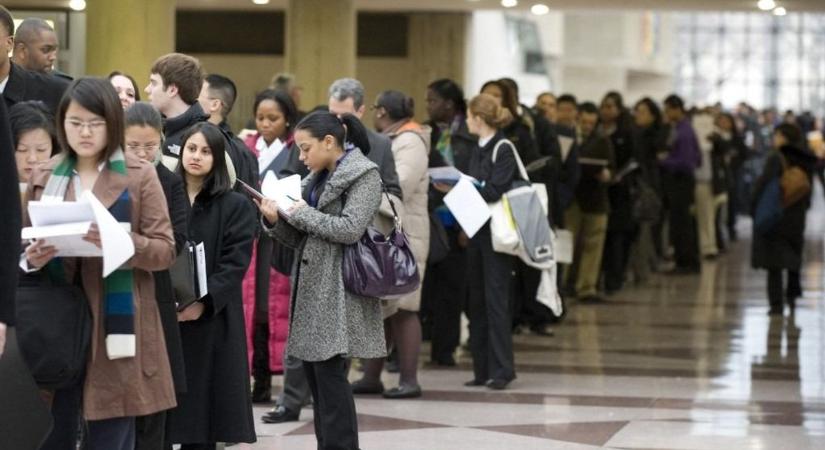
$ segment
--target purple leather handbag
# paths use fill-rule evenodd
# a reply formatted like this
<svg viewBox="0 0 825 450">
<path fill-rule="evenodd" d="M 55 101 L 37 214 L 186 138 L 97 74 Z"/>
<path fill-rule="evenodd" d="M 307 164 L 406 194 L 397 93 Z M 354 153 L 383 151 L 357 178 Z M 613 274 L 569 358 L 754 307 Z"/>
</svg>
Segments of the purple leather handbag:
<svg viewBox="0 0 825 450">
<path fill-rule="evenodd" d="M 347 292 L 357 296 L 384 299 L 397 299 L 416 290 L 420 284 L 420 276 L 416 262 L 407 238 L 401 226 L 395 207 L 385 188 L 384 193 L 389 201 L 393 212 L 395 226 L 386 236 L 373 226 L 369 226 L 358 242 L 345 246 L 342 266 L 344 286 Z"/>
</svg>

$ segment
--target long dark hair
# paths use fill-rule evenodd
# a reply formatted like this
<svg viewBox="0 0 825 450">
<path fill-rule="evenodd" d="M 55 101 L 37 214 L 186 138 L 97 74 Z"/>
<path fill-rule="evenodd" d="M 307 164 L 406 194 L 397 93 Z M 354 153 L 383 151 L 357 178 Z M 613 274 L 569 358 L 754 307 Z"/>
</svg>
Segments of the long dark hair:
<svg viewBox="0 0 825 450">
<path fill-rule="evenodd" d="M 51 156 L 59 152 L 60 148 L 55 130 L 54 119 L 49 110 L 43 102 L 39 101 L 25 101 L 13 105 L 9 110 L 9 122 L 12 134 L 13 144 L 16 149 L 22 135 L 30 131 L 37 130 L 42 130 L 49 135 L 52 145 Z"/>
<path fill-rule="evenodd" d="M 773 132 L 783 135 L 788 141 L 788 145 L 798 148 L 803 148 L 803 134 L 801 128 L 796 124 L 786 123 L 782 123 L 777 125 Z"/>
<path fill-rule="evenodd" d="M 287 137 L 292 133 L 298 121 L 298 110 L 290 95 L 285 91 L 281 89 L 277 90 L 271 89 L 267 89 L 258 93 L 255 98 L 252 113 L 254 118 L 257 114 L 257 110 L 260 104 L 266 100 L 270 100 L 276 103 L 284 116 L 287 125 L 286 128 Z"/>
<path fill-rule="evenodd" d="M 65 128 L 66 112 L 72 100 L 90 112 L 103 118 L 106 123 L 107 141 L 102 160 L 106 160 L 118 149 L 122 149 L 124 145 L 124 112 L 117 93 L 108 80 L 95 77 L 82 77 L 73 81 L 66 90 L 59 104 L 57 113 L 58 137 L 62 150 L 73 156 L 75 152 L 68 144 Z"/>
<path fill-rule="evenodd" d="M 182 153 L 185 151 L 187 141 L 195 134 L 200 133 L 204 136 L 206 142 L 212 153 L 213 161 L 213 165 L 211 170 L 204 180 L 200 195 L 205 195 L 209 197 L 215 197 L 231 190 L 232 188 L 226 163 L 226 155 L 225 150 L 226 142 L 223 134 L 218 127 L 208 122 L 199 122 L 186 130 L 181 139 L 183 146 Z M 186 175 L 182 160 L 178 167 L 178 173 L 186 185 Z M 184 157 L 181 153 L 181 159 Z"/>
<path fill-rule="evenodd" d="M 295 130 L 304 130 L 310 133 L 310 135 L 316 139 L 322 139 L 328 135 L 333 136 L 337 144 L 343 148 L 349 143 L 360 149 L 363 154 L 368 154 L 370 150 L 370 146 L 366 129 L 357 117 L 351 114 L 343 114 L 340 117 L 325 111 L 319 111 L 308 114 L 295 128 Z"/>
<path fill-rule="evenodd" d="M 657 129 L 661 127 L 663 123 L 663 117 L 662 112 L 658 105 L 649 97 L 644 97 L 636 103 L 635 108 L 641 105 L 645 105 L 653 117 L 654 121 L 651 127 Z"/>
<path fill-rule="evenodd" d="M 394 121 L 398 121 L 414 117 L 414 100 L 403 93 L 395 90 L 388 90 L 380 93 L 376 101 L 376 105 L 385 109 L 390 119 Z"/>
<path fill-rule="evenodd" d="M 466 115 L 467 106 L 463 90 L 460 85 L 450 79 L 444 78 L 433 81 L 428 85 L 428 89 L 430 89 L 440 97 L 445 100 L 450 101 L 453 103 L 455 111 L 462 115 Z"/>
<path fill-rule="evenodd" d="M 130 81 L 133 86 L 134 91 L 135 95 L 135 101 L 141 101 L 140 92 L 139 86 L 136 81 L 131 75 L 118 71 L 112 71 L 107 77 L 108 80 L 110 80 L 116 76 L 122 76 L 126 78 Z"/>
<path fill-rule="evenodd" d="M 480 90 L 481 94 L 488 86 L 496 86 L 502 92 L 501 106 L 509 110 L 513 118 L 519 117 L 518 110 L 518 101 L 515 97 L 515 93 L 511 87 L 498 80 L 492 80 L 485 83 Z"/>
</svg>

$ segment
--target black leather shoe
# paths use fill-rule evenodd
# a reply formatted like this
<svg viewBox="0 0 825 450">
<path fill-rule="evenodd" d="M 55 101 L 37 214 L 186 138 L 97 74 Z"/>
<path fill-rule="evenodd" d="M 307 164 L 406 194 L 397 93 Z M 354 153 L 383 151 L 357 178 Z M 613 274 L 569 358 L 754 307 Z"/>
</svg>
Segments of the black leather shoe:
<svg viewBox="0 0 825 450">
<path fill-rule="evenodd" d="M 548 337 L 550 336 L 554 336 L 554 332 L 549 326 L 542 324 L 535 324 L 530 326 L 530 329 L 533 334 L 540 336 L 544 336 Z"/>
<path fill-rule="evenodd" d="M 383 397 L 389 399 L 401 399 L 416 398 L 421 397 L 422 391 L 419 385 L 400 385 L 397 387 L 391 388 L 383 393 Z"/>
<path fill-rule="evenodd" d="M 294 412 L 288 409 L 283 406 L 279 405 L 274 409 L 263 416 L 262 419 L 263 422 L 269 424 L 275 424 L 289 422 L 298 420 L 300 415 L 300 411 Z"/>
<path fill-rule="evenodd" d="M 433 359 L 430 363 L 439 366 L 452 367 L 456 366 L 456 362 L 455 358 L 451 355 L 450 356 L 441 358 Z"/>
<path fill-rule="evenodd" d="M 362 378 L 362 379 L 356 381 L 351 384 L 353 394 L 380 394 L 384 393 L 384 384 L 380 381 L 374 382 L 366 380 Z"/>
<path fill-rule="evenodd" d="M 484 386 L 486 382 L 474 379 L 464 383 L 464 386 L 469 387 L 477 387 Z"/>
<path fill-rule="evenodd" d="M 504 390 L 509 384 L 512 380 L 500 379 L 491 379 L 485 384 L 489 389 L 496 390 Z"/>
</svg>

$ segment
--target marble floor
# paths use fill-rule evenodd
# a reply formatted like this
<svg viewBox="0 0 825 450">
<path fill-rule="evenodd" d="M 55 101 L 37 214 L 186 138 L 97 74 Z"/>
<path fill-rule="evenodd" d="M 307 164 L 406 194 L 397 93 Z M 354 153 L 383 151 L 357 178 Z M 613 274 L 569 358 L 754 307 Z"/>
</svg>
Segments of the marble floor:
<svg viewBox="0 0 825 450">
<path fill-rule="evenodd" d="M 570 303 L 567 318 L 555 328 L 554 338 L 525 334 L 514 337 L 518 378 L 507 391 L 497 392 L 461 386 L 471 377 L 469 356 L 461 353 L 457 368 L 441 369 L 423 364 L 420 376 L 425 393 L 421 399 L 391 401 L 368 395 L 356 398 L 362 449 L 452 449 L 456 450 L 541 449 L 583 450 L 588 449 L 825 449 L 825 293 L 823 289 L 823 240 L 825 208 L 820 191 L 808 220 L 806 259 L 803 275 L 804 294 L 794 314 L 768 318 L 765 294 L 765 273 L 749 268 L 748 222 L 740 221 L 743 238 L 716 261 L 704 263 L 700 276 L 655 276 L 644 286 L 630 287 L 599 305 Z M 255 407 L 259 441 L 247 449 L 316 449 L 310 408 L 303 411 L 299 422 L 267 426 L 258 419 L 268 408 Z M 384 380 L 389 387 L 398 381 L 388 373 Z M 426 345 L 421 360 L 427 361 Z"/>
</svg>

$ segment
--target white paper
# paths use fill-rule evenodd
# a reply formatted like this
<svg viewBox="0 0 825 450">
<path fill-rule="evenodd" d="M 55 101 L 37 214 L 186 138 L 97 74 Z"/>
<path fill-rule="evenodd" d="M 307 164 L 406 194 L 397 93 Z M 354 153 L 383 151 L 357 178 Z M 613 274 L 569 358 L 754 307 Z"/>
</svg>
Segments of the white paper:
<svg viewBox="0 0 825 450">
<path fill-rule="evenodd" d="M 280 179 L 270 170 L 265 176 L 261 186 L 261 193 L 267 198 L 274 200 L 278 206 L 279 212 L 288 216 L 288 211 L 297 201 L 301 199 L 301 177 L 296 174 Z"/>
<path fill-rule="evenodd" d="M 555 231 L 555 237 L 553 246 L 555 259 L 556 263 L 569 264 L 573 262 L 573 234 L 568 230 L 560 229 Z"/>
<path fill-rule="evenodd" d="M 107 277 L 134 256 L 135 250 L 133 241 L 129 233 L 124 228 L 92 193 L 91 191 L 87 191 L 81 196 L 81 200 L 89 203 L 94 211 L 95 221 L 97 223 L 101 239 L 103 258 L 103 278 Z"/>
<path fill-rule="evenodd" d="M 455 184 L 462 178 L 467 178 L 471 181 L 476 181 L 475 178 L 468 176 L 452 166 L 445 166 L 441 167 L 428 168 L 428 174 L 432 182 L 435 183 Z"/>
<path fill-rule="evenodd" d="M 205 248 L 203 242 L 200 243 L 195 246 L 195 259 L 197 268 L 198 290 L 198 299 L 202 298 L 208 294 L 206 267 L 206 263 Z"/>
<path fill-rule="evenodd" d="M 490 209 L 471 181 L 467 178 L 462 177 L 444 198 L 444 202 L 461 226 L 468 237 L 472 238 L 478 231 L 489 219 L 491 214 Z"/>
<path fill-rule="evenodd" d="M 566 161 L 571 149 L 574 142 L 573 138 L 566 136 L 558 136 L 558 140 L 560 147 L 561 157 L 562 161 Z"/>
<path fill-rule="evenodd" d="M 28 204 L 29 217 L 33 227 L 39 227 L 72 223 L 85 222 L 95 222 L 95 214 L 90 204 L 84 201 L 72 202 L 58 201 L 60 202 L 44 201 L 30 201 Z"/>
<path fill-rule="evenodd" d="M 23 240 L 29 240 L 36 239 L 44 241 L 44 245 L 49 246 L 54 246 L 57 250 L 56 257 L 98 257 L 102 256 L 102 251 L 96 245 L 83 240 L 93 222 L 77 222 L 75 223 L 61 224 L 38 227 L 27 227 L 22 229 L 21 236 Z"/>
</svg>

